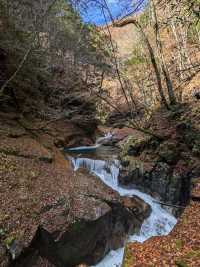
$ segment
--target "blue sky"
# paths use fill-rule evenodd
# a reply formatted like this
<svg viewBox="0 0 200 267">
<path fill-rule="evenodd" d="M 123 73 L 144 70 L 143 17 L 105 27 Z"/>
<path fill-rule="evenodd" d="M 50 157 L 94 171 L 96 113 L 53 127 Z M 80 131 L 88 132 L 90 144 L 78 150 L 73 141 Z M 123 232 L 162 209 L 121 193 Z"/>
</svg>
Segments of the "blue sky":
<svg viewBox="0 0 200 267">
<path fill-rule="evenodd" d="M 140 1 L 141 3 L 141 0 L 107 0 L 107 3 L 114 19 L 115 19 L 132 11 L 134 8 L 133 2 L 135 2 L 136 7 Z M 105 24 L 105 20 L 100 7 L 96 6 L 98 5 L 91 4 L 87 11 L 82 14 L 83 20 L 88 23 L 92 23 L 97 25 L 101 25 Z M 107 18 L 109 22 L 110 20 L 110 18 L 107 12 Z M 140 11 L 142 8 L 142 6 L 140 6 Z M 147 0 L 144 0 L 144 2 L 147 2 Z"/>
</svg>

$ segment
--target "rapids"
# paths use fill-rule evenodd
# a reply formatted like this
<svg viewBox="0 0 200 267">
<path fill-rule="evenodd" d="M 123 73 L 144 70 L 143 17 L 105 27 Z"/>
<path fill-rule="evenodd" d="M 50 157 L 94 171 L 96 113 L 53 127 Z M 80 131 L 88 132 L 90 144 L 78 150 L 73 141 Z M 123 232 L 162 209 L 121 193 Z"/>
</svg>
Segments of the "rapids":
<svg viewBox="0 0 200 267">
<path fill-rule="evenodd" d="M 80 157 L 75 156 L 70 156 L 69 158 L 72 164 L 75 171 L 76 171 L 80 168 L 85 168 L 92 174 L 96 175 L 98 177 L 108 186 L 119 193 L 122 196 L 138 196 L 151 206 L 152 210 L 151 215 L 144 221 L 140 230 L 137 234 L 130 236 L 128 241 L 134 241 L 143 242 L 153 236 L 167 235 L 173 228 L 177 222 L 176 218 L 167 211 L 160 206 L 160 204 L 156 203 L 154 198 L 149 195 L 139 191 L 135 189 L 127 189 L 122 187 L 118 185 L 118 178 L 120 166 L 120 162 L 116 159 L 107 157 L 108 155 L 105 156 L 106 160 L 96 159 L 91 158 L 87 157 Z M 94 267 L 120 267 L 123 259 L 124 249 L 125 248 L 121 248 L 115 251 L 112 251 L 99 263 Z M 80 151 L 79 148 L 76 148 L 77 151 Z M 109 134 L 109 139 L 111 136 Z M 102 138 L 100 141 L 104 140 Z"/>
</svg>

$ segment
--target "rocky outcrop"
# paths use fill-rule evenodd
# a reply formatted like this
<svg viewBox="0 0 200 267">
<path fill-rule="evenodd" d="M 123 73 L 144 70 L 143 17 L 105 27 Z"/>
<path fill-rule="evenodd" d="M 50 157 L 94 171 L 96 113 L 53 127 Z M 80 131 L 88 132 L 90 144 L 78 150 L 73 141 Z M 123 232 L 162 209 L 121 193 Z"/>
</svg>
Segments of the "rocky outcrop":
<svg viewBox="0 0 200 267">
<path fill-rule="evenodd" d="M 128 149 L 128 154 L 134 155 L 123 158 L 122 166 L 119 177 L 119 181 L 121 184 L 126 186 L 129 185 L 135 186 L 149 193 L 153 194 L 164 202 L 174 204 L 185 205 L 189 197 L 190 187 L 190 178 L 189 174 L 192 168 L 183 160 L 181 160 L 179 151 L 178 150 L 176 144 L 165 142 L 158 146 L 154 153 L 149 157 L 148 153 L 150 153 L 148 150 L 146 151 L 143 143 L 136 143 L 136 145 L 131 145 Z"/>
<path fill-rule="evenodd" d="M 137 197 L 121 197 L 94 177 L 88 174 L 84 171 L 79 171 L 74 177 L 73 184 L 76 190 L 72 192 L 70 197 L 69 202 L 63 199 L 53 205 L 47 206 L 42 210 L 43 218 L 42 222 L 36 232 L 30 244 L 19 257 L 14 264 L 14 266 L 31 266 L 30 259 L 37 259 L 37 255 L 44 257 L 57 266 L 75 266 L 81 263 L 85 263 L 89 265 L 93 265 L 99 261 L 112 249 L 116 249 L 123 246 L 128 235 L 134 233 L 139 230 L 144 219 L 149 216 L 151 210 L 149 206 L 143 201 Z M 96 192 L 91 188 L 96 185 L 97 190 Z M 81 182 L 81 188 L 75 181 Z"/>
<path fill-rule="evenodd" d="M 172 114 L 165 116 L 162 121 L 157 122 L 161 136 L 165 136 L 162 141 L 156 139 L 150 136 L 145 136 L 142 134 L 135 136 L 131 136 L 127 138 L 120 144 L 121 148 L 121 154 L 122 166 L 120 171 L 119 180 L 120 184 L 124 186 L 129 186 L 136 187 L 155 196 L 167 204 L 171 204 L 185 206 L 187 203 L 190 196 L 190 189 L 191 179 L 200 176 L 199 159 L 199 146 L 200 138 L 199 131 L 191 126 L 193 124 L 180 120 L 176 123 L 175 117 L 181 114 Z M 171 123 L 168 122 L 172 119 Z"/>
<path fill-rule="evenodd" d="M 74 217 L 76 221 L 68 227 L 68 229 L 61 234 L 55 236 L 55 234 L 51 235 L 45 229 L 39 229 L 34 246 L 38 249 L 40 254 L 47 258 L 52 259 L 56 266 L 75 266 L 81 263 L 85 263 L 89 265 L 93 265 L 102 259 L 109 250 L 118 248 L 122 246 L 128 234 L 136 231 L 140 226 L 143 220 L 148 216 L 150 211 L 148 205 L 144 205 L 143 201 L 133 198 L 129 200 L 129 204 L 126 205 L 126 201 L 114 200 L 101 200 L 97 197 L 93 196 L 80 196 L 76 199 L 73 199 L 75 207 L 79 207 L 79 210 L 74 210 Z"/>
</svg>

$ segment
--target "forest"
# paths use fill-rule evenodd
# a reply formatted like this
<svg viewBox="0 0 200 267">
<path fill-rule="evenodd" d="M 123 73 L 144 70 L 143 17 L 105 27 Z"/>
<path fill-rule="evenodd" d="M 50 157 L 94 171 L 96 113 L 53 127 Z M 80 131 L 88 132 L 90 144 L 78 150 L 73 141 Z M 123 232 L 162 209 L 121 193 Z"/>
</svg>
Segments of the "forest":
<svg viewBox="0 0 200 267">
<path fill-rule="evenodd" d="M 165 266 L 190 267 L 200 267 L 199 241 L 200 237 L 200 175 L 200 0 L 194 0 L 6 0 L 0 0 L 0 267 L 159 267 Z"/>
</svg>

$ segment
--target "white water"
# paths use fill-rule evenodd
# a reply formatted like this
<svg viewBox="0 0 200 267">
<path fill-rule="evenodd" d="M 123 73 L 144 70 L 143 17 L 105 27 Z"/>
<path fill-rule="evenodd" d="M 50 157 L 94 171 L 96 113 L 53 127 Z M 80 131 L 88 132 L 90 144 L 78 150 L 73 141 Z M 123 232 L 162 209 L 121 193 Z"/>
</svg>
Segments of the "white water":
<svg viewBox="0 0 200 267">
<path fill-rule="evenodd" d="M 152 210 L 151 215 L 143 223 L 139 233 L 134 235 L 130 236 L 129 241 L 134 241 L 143 242 L 149 238 L 153 236 L 166 235 L 172 230 L 177 221 L 175 217 L 174 217 L 161 207 L 159 204 L 155 203 L 155 199 L 148 195 L 137 190 L 133 189 L 124 189 L 118 185 L 119 165 L 119 160 L 111 160 L 105 161 L 101 160 L 97 160 L 86 158 L 70 158 L 73 165 L 75 171 L 82 167 L 86 168 L 92 173 L 99 177 L 103 182 L 114 190 L 118 192 L 122 196 L 138 196 L 151 206 Z M 111 251 L 96 267 L 120 267 L 123 259 L 124 247 L 115 251 Z"/>
<path fill-rule="evenodd" d="M 80 152 L 84 151 L 87 152 L 95 150 L 102 145 L 103 141 L 112 139 L 113 135 L 110 133 L 106 133 L 104 137 L 101 137 L 97 139 L 95 145 L 91 146 L 83 146 L 72 148 L 65 149 L 67 150 L 65 151 L 72 152 Z"/>
<path fill-rule="evenodd" d="M 96 140 L 96 144 L 102 144 L 103 141 L 112 139 L 113 136 L 112 133 L 108 132 L 107 135 L 106 133 L 104 137 L 101 137 Z"/>
</svg>

